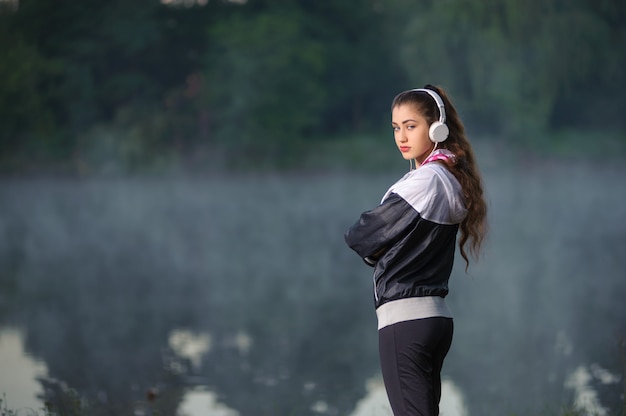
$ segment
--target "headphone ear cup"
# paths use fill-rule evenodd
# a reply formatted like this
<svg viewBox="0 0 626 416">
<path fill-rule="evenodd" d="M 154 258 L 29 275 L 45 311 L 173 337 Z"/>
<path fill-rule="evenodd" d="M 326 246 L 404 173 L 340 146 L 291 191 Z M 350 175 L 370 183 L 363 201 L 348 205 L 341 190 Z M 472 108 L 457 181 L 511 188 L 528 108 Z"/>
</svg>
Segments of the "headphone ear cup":
<svg viewBox="0 0 626 416">
<path fill-rule="evenodd" d="M 439 121 L 435 121 L 437 122 L 432 123 L 429 129 L 429 137 L 431 141 L 437 143 L 445 141 L 448 137 L 449 133 L 449 129 L 446 124 Z"/>
</svg>

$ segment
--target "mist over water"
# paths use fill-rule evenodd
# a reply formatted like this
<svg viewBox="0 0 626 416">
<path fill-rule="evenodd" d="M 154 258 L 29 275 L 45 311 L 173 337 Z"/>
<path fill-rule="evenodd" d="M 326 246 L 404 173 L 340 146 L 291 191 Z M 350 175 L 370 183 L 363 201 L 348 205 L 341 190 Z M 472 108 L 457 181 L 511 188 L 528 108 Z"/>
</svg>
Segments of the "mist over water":
<svg viewBox="0 0 626 416">
<path fill-rule="evenodd" d="M 368 393 L 368 384 L 379 375 L 375 315 L 373 309 L 371 271 L 344 243 L 343 233 L 362 211 L 376 205 L 387 186 L 403 172 L 382 174 L 250 175 L 197 178 L 55 179 L 3 179 L 0 185 L 0 327 L 22 330 L 25 352 L 46 365 L 48 375 L 38 380 L 47 400 L 57 400 L 70 387 L 89 400 L 93 408 L 125 410 L 156 406 L 162 414 L 176 414 L 188 392 L 209 391 L 216 410 L 211 414 L 268 415 L 350 415 Z M 491 230 L 480 263 L 472 264 L 467 275 L 460 257 L 455 266 L 448 303 L 455 316 L 455 338 L 443 373 L 463 395 L 468 415 L 519 413 L 575 402 L 585 387 L 597 395 L 594 404 L 610 412 L 623 404 L 623 352 L 618 345 L 626 336 L 626 255 L 626 220 L 625 168 L 615 165 L 535 161 L 500 160 L 479 152 L 489 202 Z M 7 391 L 10 377 L 0 375 L 0 391 Z"/>
</svg>

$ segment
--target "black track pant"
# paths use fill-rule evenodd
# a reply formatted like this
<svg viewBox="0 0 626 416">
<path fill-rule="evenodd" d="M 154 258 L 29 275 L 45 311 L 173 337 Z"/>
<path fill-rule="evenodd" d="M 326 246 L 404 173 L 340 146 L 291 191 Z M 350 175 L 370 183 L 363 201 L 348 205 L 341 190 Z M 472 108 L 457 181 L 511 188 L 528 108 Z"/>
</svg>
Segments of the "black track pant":
<svg viewBox="0 0 626 416">
<path fill-rule="evenodd" d="M 449 318 L 435 317 L 402 322 L 385 327 L 379 330 L 379 349 L 381 366 L 384 383 L 394 416 L 437 416 L 439 412 L 439 403 L 441 395 L 441 370 L 444 359 L 448 352 L 451 344 L 453 333 L 453 320 Z"/>
</svg>

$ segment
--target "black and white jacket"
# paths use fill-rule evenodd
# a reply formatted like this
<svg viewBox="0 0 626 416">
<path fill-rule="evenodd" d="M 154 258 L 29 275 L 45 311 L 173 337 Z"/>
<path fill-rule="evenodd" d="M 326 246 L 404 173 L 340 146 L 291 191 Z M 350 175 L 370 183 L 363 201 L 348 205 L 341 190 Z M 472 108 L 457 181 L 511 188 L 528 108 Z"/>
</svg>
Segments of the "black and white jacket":
<svg viewBox="0 0 626 416">
<path fill-rule="evenodd" d="M 383 197 L 380 205 L 362 214 L 359 219 L 345 234 L 346 243 L 368 264 L 374 267 L 374 283 L 375 305 L 377 309 L 390 302 L 406 299 L 426 297 L 439 297 L 428 301 L 443 299 L 448 293 L 448 282 L 453 266 L 457 233 L 460 223 L 466 215 L 461 185 L 443 163 L 431 162 L 412 170 L 390 187 Z M 428 305 L 429 312 L 413 312 L 411 316 L 433 315 L 438 316 L 449 316 L 446 307 Z M 423 308 L 425 299 L 416 307 Z M 390 318 L 393 322 L 398 320 L 398 316 Z"/>
</svg>

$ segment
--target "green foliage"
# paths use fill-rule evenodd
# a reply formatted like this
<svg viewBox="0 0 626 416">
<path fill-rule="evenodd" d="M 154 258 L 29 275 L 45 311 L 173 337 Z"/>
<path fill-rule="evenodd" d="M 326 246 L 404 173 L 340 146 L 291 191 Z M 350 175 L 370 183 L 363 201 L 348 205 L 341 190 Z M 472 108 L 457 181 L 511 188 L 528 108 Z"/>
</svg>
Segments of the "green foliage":
<svg viewBox="0 0 626 416">
<path fill-rule="evenodd" d="M 531 140 L 534 135 L 549 130 L 559 98 L 574 91 L 580 94 L 581 85 L 591 83 L 609 88 L 617 81 L 617 85 L 623 87 L 623 76 L 615 78 L 613 64 L 623 61 L 625 54 L 619 45 L 625 31 L 582 1 L 564 3 L 555 1 L 495 1 L 473 2 L 465 0 L 449 0 L 444 2 L 433 2 L 432 6 L 409 18 L 404 36 L 403 60 L 415 83 L 425 79 L 436 79 L 456 94 L 462 107 L 468 109 L 471 115 L 489 122 L 495 129 L 513 138 Z M 596 109 L 582 102 L 578 111 L 590 112 Z"/>
<path fill-rule="evenodd" d="M 2 128 L 0 132 L 0 163 L 5 162 L 8 154 L 30 150 L 49 152 L 54 151 L 51 147 L 50 138 L 54 136 L 56 125 L 54 114 L 46 105 L 45 98 L 40 95 L 39 91 L 44 88 L 47 81 L 58 73 L 58 66 L 53 62 L 42 57 L 36 47 L 16 38 L 11 41 L 4 36 L 0 36 L 0 47 L 3 51 L 3 58 L 0 62 L 0 117 Z M 47 140 L 40 139 L 43 135 L 47 135 Z"/>
<path fill-rule="evenodd" d="M 0 126 L 0 170 L 13 172 L 38 167 L 62 166 L 69 171 L 106 171 L 115 164 L 118 171 L 152 168 L 172 162 L 204 164 L 214 161 L 271 164 L 297 157 L 293 149 L 307 143 L 318 145 L 332 137 L 376 131 L 387 122 L 389 101 L 400 89 L 432 83 L 447 87 L 467 125 L 481 133 L 531 145 L 558 130 L 617 131 L 616 141 L 625 142 L 626 121 L 620 113 L 626 104 L 626 25 L 626 7 L 623 2 L 490 0 L 479 2 L 467 0 L 424 1 L 412 6 L 403 1 L 373 2 L 366 0 L 343 3 L 298 1 L 289 3 L 258 1 L 241 5 L 229 2 L 209 2 L 201 6 L 168 6 L 152 0 L 130 2 L 93 0 L 73 1 L 22 0 L 0 11 Z"/>
<path fill-rule="evenodd" d="M 323 45 L 306 33 L 307 25 L 305 17 L 299 13 L 265 12 L 250 16 L 235 14 L 211 27 L 210 31 L 213 47 L 207 61 L 207 81 L 203 92 L 204 97 L 211 106 L 217 140 L 240 148 L 246 144 L 255 150 L 296 140 L 320 122 L 320 114 L 326 102 L 327 92 L 321 77 L 326 65 Z"/>
<path fill-rule="evenodd" d="M 112 122 L 95 125 L 78 136 L 77 140 L 78 144 L 75 156 L 76 167 L 81 174 L 100 173 L 118 174 L 143 170 L 157 170 L 161 167 L 171 165 L 172 161 L 168 159 L 167 147 L 162 143 L 166 122 L 163 114 L 157 111 L 153 112 L 144 112 L 134 107 L 124 107 L 119 110 Z"/>
</svg>

